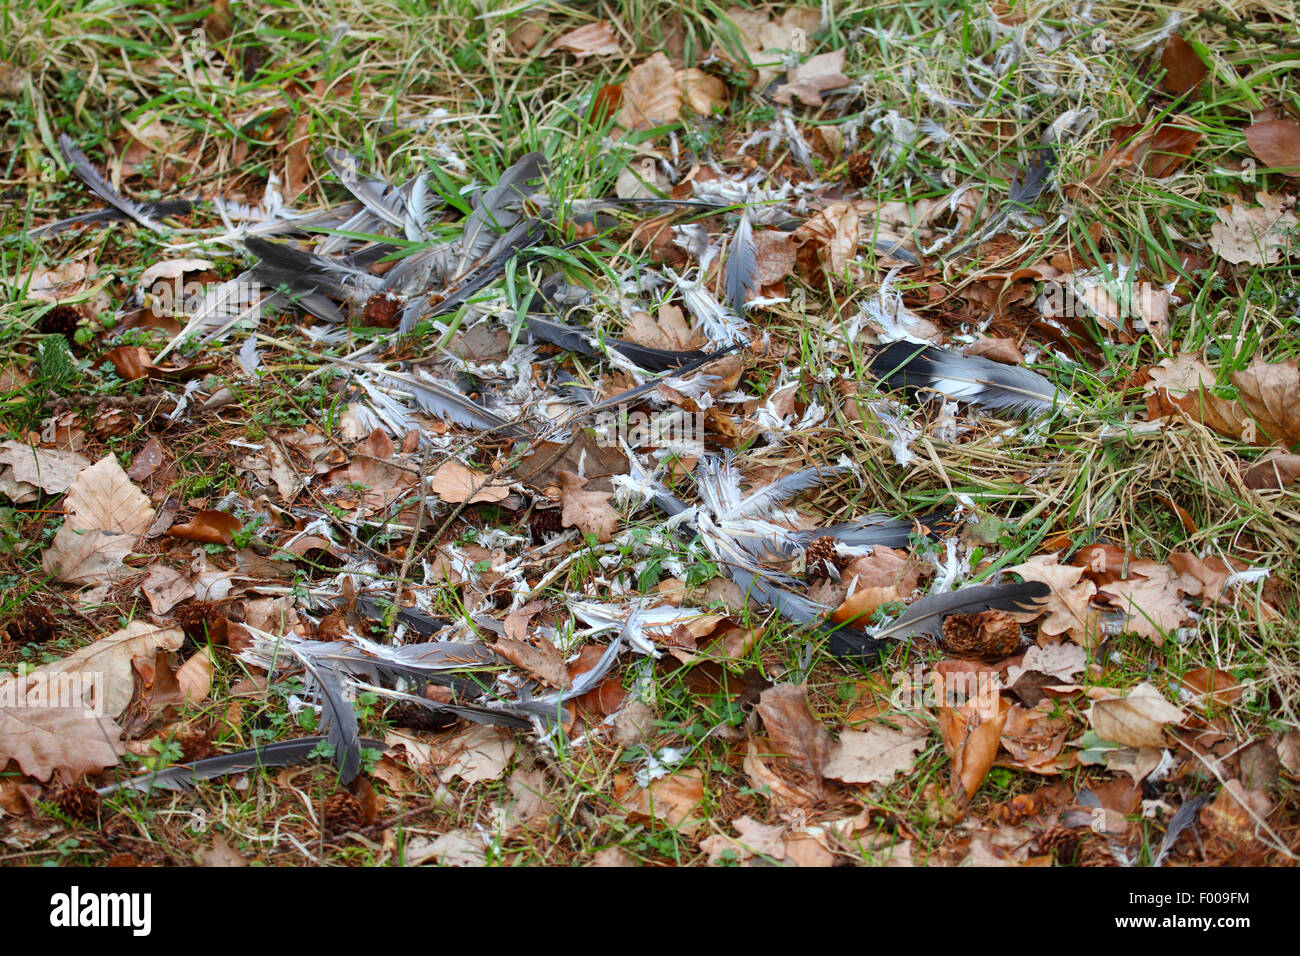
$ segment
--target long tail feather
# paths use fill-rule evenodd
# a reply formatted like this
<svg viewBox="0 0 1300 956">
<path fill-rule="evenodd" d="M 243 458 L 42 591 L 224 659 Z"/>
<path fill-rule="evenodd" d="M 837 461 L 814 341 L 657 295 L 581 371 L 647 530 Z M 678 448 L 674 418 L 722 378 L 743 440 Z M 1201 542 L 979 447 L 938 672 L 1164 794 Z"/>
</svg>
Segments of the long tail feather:
<svg viewBox="0 0 1300 956">
<path fill-rule="evenodd" d="M 758 289 L 759 277 L 757 249 L 748 216 L 742 213 L 733 238 L 725 269 L 725 293 L 731 309 L 738 315 L 743 315 L 748 294 Z"/>
<path fill-rule="evenodd" d="M 192 787 L 200 781 L 258 769 L 282 767 L 305 763 L 327 738 L 323 736 L 312 736 L 273 743 L 263 748 L 254 748 L 173 766 L 160 771 L 141 774 L 97 789 L 102 796 L 123 789 L 139 790 L 145 792 L 153 790 L 180 790 Z M 360 744 L 367 749 L 384 750 L 385 744 L 381 741 L 362 738 Z"/>
</svg>

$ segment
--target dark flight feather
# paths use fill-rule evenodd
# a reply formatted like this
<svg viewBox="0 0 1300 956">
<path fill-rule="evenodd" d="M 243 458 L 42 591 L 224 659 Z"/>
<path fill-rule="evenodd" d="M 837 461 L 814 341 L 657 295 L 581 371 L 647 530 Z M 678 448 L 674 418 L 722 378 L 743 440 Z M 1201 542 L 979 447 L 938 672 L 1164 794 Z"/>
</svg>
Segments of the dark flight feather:
<svg viewBox="0 0 1300 956">
<path fill-rule="evenodd" d="M 104 201 L 119 210 L 129 218 L 154 231 L 162 231 L 163 227 L 149 215 L 149 210 L 143 205 L 125 196 L 112 187 L 92 165 L 76 143 L 66 133 L 59 136 L 58 144 L 62 155 L 74 173 L 82 182 Z"/>
<path fill-rule="evenodd" d="M 915 602 L 889 626 L 876 633 L 875 639 L 907 640 L 922 634 L 934 640 L 941 638 L 943 619 L 952 614 L 973 614 L 988 610 L 1019 611 L 1035 611 L 1040 602 L 1049 596 L 1050 588 L 1044 582 L 1030 582 L 995 585 L 977 585 L 946 593 L 928 596 Z"/>
<path fill-rule="evenodd" d="M 307 762 L 319 746 L 328 740 L 323 736 L 312 736 L 273 743 L 261 748 L 254 748 L 169 767 L 160 771 L 141 774 L 98 788 L 97 792 L 102 795 L 125 789 L 147 792 L 154 790 L 178 790 L 191 788 L 200 781 L 254 770 L 290 766 Z M 365 749 L 383 750 L 387 746 L 381 741 L 363 738 L 360 742 Z"/>
<path fill-rule="evenodd" d="M 1068 405 L 1068 396 L 1058 392 L 1046 378 L 1026 368 L 999 363 L 982 357 L 964 355 L 942 348 L 905 342 L 895 342 L 879 349 L 870 359 L 870 366 L 887 388 L 937 392 L 953 399 L 970 403 L 991 411 L 1003 410 L 1015 414 L 1029 412 L 1037 414 Z"/>
</svg>

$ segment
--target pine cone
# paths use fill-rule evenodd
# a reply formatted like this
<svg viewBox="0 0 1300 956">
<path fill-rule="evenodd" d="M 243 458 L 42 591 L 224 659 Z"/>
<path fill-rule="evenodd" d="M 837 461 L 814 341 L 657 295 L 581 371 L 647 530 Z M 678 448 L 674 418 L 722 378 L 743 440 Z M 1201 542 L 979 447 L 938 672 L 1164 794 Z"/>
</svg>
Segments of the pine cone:
<svg viewBox="0 0 1300 956">
<path fill-rule="evenodd" d="M 19 617 L 7 625 L 7 630 L 11 639 L 18 643 L 47 643 L 55 637 L 57 632 L 54 615 L 47 606 L 37 603 L 28 603 L 22 607 Z"/>
<path fill-rule="evenodd" d="M 1018 651 L 1021 645 L 1021 633 L 1019 624 L 1006 612 L 991 610 L 972 615 L 964 614 L 953 614 L 945 619 L 943 625 L 943 647 L 954 654 L 994 659 L 1006 658 Z"/>
<path fill-rule="evenodd" d="M 340 791 L 327 798 L 324 804 L 322 816 L 323 829 L 328 833 L 344 833 L 359 828 L 363 819 L 363 810 L 358 798 L 345 791 Z"/>
<path fill-rule="evenodd" d="M 367 327 L 390 328 L 396 328 L 400 322 L 398 314 L 401 303 L 399 299 L 390 293 L 376 293 L 366 302 L 362 314 L 362 324 Z"/>
<path fill-rule="evenodd" d="M 848 560 L 839 555 L 835 547 L 835 539 L 828 536 L 824 536 L 815 539 L 806 547 L 804 555 L 806 572 L 816 576 L 823 577 L 827 576 L 827 564 L 841 571 L 847 566 Z"/>
<path fill-rule="evenodd" d="M 76 307 L 66 304 L 58 304 L 38 320 L 38 330 L 44 334 L 61 334 L 69 344 L 73 344 L 76 331 L 82 315 Z"/>
<path fill-rule="evenodd" d="M 454 724 L 458 719 L 455 714 L 436 712 L 420 705 L 409 702 L 400 702 L 390 707 L 386 716 L 397 727 L 426 732 L 442 730 Z"/>
<path fill-rule="evenodd" d="M 177 734 L 175 741 L 181 748 L 184 762 L 191 762 L 207 758 L 213 755 L 215 751 L 207 730 L 200 728 L 194 728 Z"/>
<path fill-rule="evenodd" d="M 549 537 L 559 534 L 563 531 L 561 510 L 557 508 L 543 509 L 535 508 L 530 517 L 530 527 L 534 543 L 543 543 Z"/>
<path fill-rule="evenodd" d="M 190 600 L 177 605 L 172 612 L 174 618 L 189 639 L 198 646 L 208 643 L 224 644 L 227 636 L 227 620 L 214 603 L 206 601 Z"/>
<path fill-rule="evenodd" d="M 848 157 L 847 164 L 848 179 L 851 185 L 859 188 L 868 185 L 872 179 L 871 156 L 867 151 L 852 154 Z"/>
<path fill-rule="evenodd" d="M 98 819 L 101 801 L 99 794 L 93 789 L 83 784 L 62 784 L 52 789 L 46 796 L 68 817 L 83 822 L 92 822 Z"/>
<path fill-rule="evenodd" d="M 1042 852 L 1052 854 L 1058 864 L 1067 864 L 1075 862 L 1082 839 L 1082 834 L 1076 829 L 1057 823 L 1047 828 L 1039 837 L 1037 842 Z"/>
</svg>

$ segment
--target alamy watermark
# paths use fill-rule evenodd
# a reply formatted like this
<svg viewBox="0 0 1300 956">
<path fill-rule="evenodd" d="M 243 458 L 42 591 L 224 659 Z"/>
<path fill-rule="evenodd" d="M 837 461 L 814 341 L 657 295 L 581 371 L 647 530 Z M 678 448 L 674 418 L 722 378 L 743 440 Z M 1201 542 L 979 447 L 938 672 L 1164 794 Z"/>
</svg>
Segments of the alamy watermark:
<svg viewBox="0 0 1300 956">
<path fill-rule="evenodd" d="M 662 448 L 684 456 L 698 456 L 704 452 L 705 415 L 701 412 L 688 412 L 678 409 L 670 411 L 649 413 L 638 411 L 629 412 L 623 406 L 596 414 L 594 424 L 596 444 L 603 447 Z"/>
<path fill-rule="evenodd" d="M 81 708 L 89 718 L 103 716 L 104 684 L 104 672 L 68 672 L 46 673 L 40 671 L 0 680 L 0 708 L 20 709 L 25 708 Z"/>
<path fill-rule="evenodd" d="M 999 711 L 999 693 L 1002 688 L 995 671 L 948 672 L 927 671 L 923 665 L 917 664 L 906 670 L 893 672 L 890 682 L 895 685 L 890 697 L 891 706 L 899 710 L 933 710 L 940 707 L 955 708 L 972 708 L 984 719 L 995 717 Z"/>
</svg>

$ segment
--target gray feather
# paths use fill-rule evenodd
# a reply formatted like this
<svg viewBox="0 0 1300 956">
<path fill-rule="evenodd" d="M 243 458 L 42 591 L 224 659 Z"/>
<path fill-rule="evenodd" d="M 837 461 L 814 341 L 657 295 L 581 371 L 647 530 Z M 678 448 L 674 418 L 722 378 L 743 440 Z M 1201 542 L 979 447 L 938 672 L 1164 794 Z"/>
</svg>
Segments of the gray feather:
<svg viewBox="0 0 1300 956">
<path fill-rule="evenodd" d="M 192 787 L 200 781 L 259 769 L 289 766 L 305 763 L 327 738 L 322 736 L 312 736 L 273 743 L 265 747 L 249 749 L 170 767 L 160 771 L 142 774 L 98 788 L 97 792 L 102 795 L 125 789 L 146 792 L 154 790 L 180 790 Z M 360 743 L 367 749 L 384 750 L 385 744 L 381 741 L 363 738 Z"/>
<path fill-rule="evenodd" d="M 1042 582 L 1031 582 L 996 585 L 977 585 L 942 594 L 928 596 L 915 602 L 892 624 L 875 634 L 877 639 L 907 640 L 921 634 L 937 641 L 940 637 L 944 618 L 953 614 L 972 614 L 987 610 L 1032 611 L 1050 594 L 1050 588 Z"/>
<path fill-rule="evenodd" d="M 381 180 L 365 177 L 359 173 L 359 159 L 348 152 L 334 148 L 327 148 L 324 154 L 327 162 L 342 184 L 374 215 L 390 225 L 405 231 L 409 216 L 406 198 L 400 189 Z"/>
<path fill-rule="evenodd" d="M 735 517 L 756 517 L 768 515 L 780 505 L 802 492 L 822 485 L 826 477 L 836 475 L 843 470 L 836 468 L 824 469 L 808 468 L 780 478 L 745 498 L 733 511 Z"/>
<path fill-rule="evenodd" d="M 541 152 L 533 152 L 525 155 L 503 172 L 497 184 L 484 192 L 477 198 L 474 209 L 465 221 L 463 232 L 458 242 L 459 259 L 455 271 L 459 274 L 470 264 L 481 258 L 490 250 L 498 232 L 507 230 L 519 221 L 521 212 L 510 209 L 512 204 L 519 204 L 535 193 L 538 187 L 534 182 L 546 176 L 549 171 L 549 164 Z"/>
<path fill-rule="evenodd" d="M 343 784 L 349 784 L 356 778 L 361 766 L 361 748 L 359 728 L 354 708 L 345 697 L 342 680 L 335 666 L 315 659 L 303 649 L 302 644 L 290 644 L 304 668 L 304 683 L 308 692 L 313 695 L 321 706 L 321 723 L 329 743 L 333 748 L 333 758 Z"/>
<path fill-rule="evenodd" d="M 928 390 L 993 411 L 1042 413 L 1071 404 L 1067 395 L 1060 393 L 1046 378 L 1026 368 L 1008 365 L 977 356 L 969 356 L 932 346 L 922 346 L 907 342 L 897 342 L 879 349 L 870 360 L 871 368 L 890 389 Z"/>
<path fill-rule="evenodd" d="M 759 288 L 759 275 L 756 246 L 748 216 L 742 213 L 733 238 L 725 269 L 725 291 L 729 306 L 738 315 L 743 315 L 747 296 Z"/>
<path fill-rule="evenodd" d="M 850 547 L 863 547 L 877 545 L 894 548 L 907 547 L 916 528 L 914 521 L 881 514 L 873 514 L 851 521 L 814 529 L 795 531 L 792 535 L 797 545 L 805 548 L 818 538 L 829 537 Z"/>
<path fill-rule="evenodd" d="M 90 163 L 88 159 L 72 139 L 66 133 L 60 135 L 58 142 L 61 153 L 77 177 L 104 201 L 138 223 L 154 231 L 164 231 L 163 227 L 152 218 L 145 207 L 123 195 L 113 188 Z"/>
</svg>

